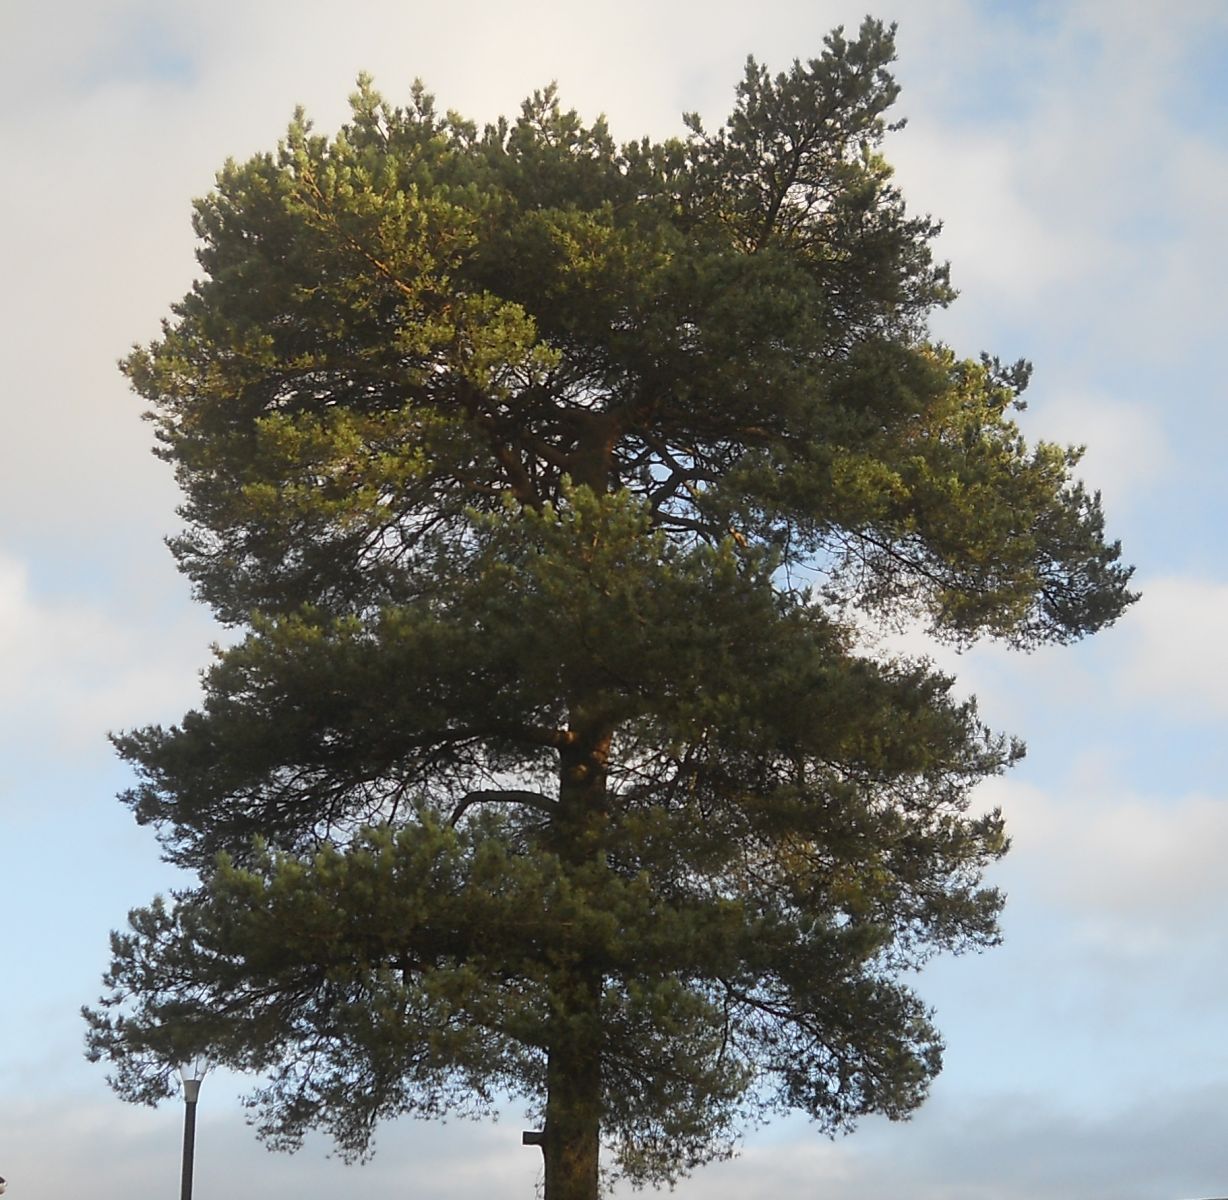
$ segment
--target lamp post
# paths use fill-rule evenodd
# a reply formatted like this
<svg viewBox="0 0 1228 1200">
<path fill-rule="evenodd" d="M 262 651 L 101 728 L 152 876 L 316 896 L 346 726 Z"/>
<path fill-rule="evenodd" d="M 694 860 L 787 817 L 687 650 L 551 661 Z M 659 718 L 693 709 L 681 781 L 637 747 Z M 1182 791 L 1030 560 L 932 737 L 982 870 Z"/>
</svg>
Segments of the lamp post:
<svg viewBox="0 0 1228 1200">
<path fill-rule="evenodd" d="M 198 1057 L 179 1064 L 178 1073 L 182 1084 L 185 1107 L 181 1186 L 181 1200 L 191 1200 L 193 1176 L 196 1110 L 201 1083 L 209 1065 L 204 1058 Z"/>
</svg>

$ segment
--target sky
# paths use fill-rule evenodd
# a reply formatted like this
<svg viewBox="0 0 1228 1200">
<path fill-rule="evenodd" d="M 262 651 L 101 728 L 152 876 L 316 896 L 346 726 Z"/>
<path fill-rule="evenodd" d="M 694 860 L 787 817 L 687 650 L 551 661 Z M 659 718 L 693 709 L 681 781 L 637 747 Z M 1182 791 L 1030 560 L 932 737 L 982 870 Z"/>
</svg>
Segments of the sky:
<svg viewBox="0 0 1228 1200">
<path fill-rule="evenodd" d="M 910 207 L 945 221 L 938 246 L 962 295 L 932 329 L 960 352 L 1034 361 L 1025 433 L 1089 446 L 1080 473 L 1103 494 L 1111 536 L 1121 538 L 1143 597 L 1118 625 L 1084 644 L 1025 656 L 991 645 L 935 656 L 979 702 L 985 721 L 1028 741 L 1028 759 L 976 797 L 1004 807 L 1015 846 L 991 878 L 1009 893 L 1001 948 L 935 964 L 915 980 L 947 1040 L 946 1070 L 910 1122 L 867 1121 L 851 1137 L 829 1142 L 800 1121 L 781 1121 L 748 1136 L 738 1159 L 706 1168 L 677 1189 L 680 1200 L 821 1196 L 828 1200 L 1173 1200 L 1228 1195 L 1228 869 L 1228 560 L 1227 387 L 1222 369 L 1228 270 L 1228 7 L 1219 0 L 911 0 L 873 13 L 898 23 L 900 112 L 909 123 L 885 145 Z M 216 629 L 190 596 L 161 539 L 175 528 L 176 489 L 114 364 L 132 343 L 147 340 L 195 275 L 189 209 L 224 161 L 272 148 L 300 102 L 323 132 L 337 128 L 359 70 L 395 100 L 420 76 L 445 108 L 490 121 L 551 80 L 586 118 L 605 112 L 618 138 L 680 134 L 683 110 L 720 125 L 748 52 L 774 69 L 817 54 L 833 25 L 857 28 L 869 0 L 541 1 L 332 0 L 0 0 L 0 933 L 0 1168 L 14 1200 L 151 1196 L 177 1187 L 181 1105 L 133 1109 L 111 1095 L 101 1068 L 84 1062 L 79 1006 L 98 997 L 110 929 L 179 879 L 113 796 L 127 783 L 105 733 L 178 717 L 192 704 Z M 241 1078 L 212 1076 L 201 1091 L 195 1194 L 291 1198 L 310 1188 L 380 1200 L 532 1196 L 541 1156 L 520 1146 L 521 1115 L 511 1107 L 498 1123 L 394 1124 L 381 1133 L 373 1162 L 348 1168 L 314 1140 L 295 1157 L 266 1153 L 243 1122 Z"/>
</svg>

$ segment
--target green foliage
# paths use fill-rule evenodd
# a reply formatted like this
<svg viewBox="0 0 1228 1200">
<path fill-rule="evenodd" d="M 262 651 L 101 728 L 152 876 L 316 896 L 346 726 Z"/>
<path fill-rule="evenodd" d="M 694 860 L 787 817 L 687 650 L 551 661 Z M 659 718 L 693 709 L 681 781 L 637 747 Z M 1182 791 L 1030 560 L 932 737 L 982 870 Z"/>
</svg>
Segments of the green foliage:
<svg viewBox="0 0 1228 1200">
<path fill-rule="evenodd" d="M 692 116 L 687 139 L 622 146 L 539 92 L 516 119 L 480 131 L 415 90 L 408 108 L 391 107 L 362 79 L 349 125 L 328 140 L 298 115 L 277 153 L 226 166 L 195 214 L 203 275 L 156 340 L 124 363 L 184 491 L 187 530 L 172 547 L 203 601 L 246 635 L 207 672 L 204 705 L 170 730 L 152 726 L 114 739 L 139 776 L 126 801 L 200 885 L 131 915 L 89 1026 L 90 1054 L 111 1060 L 120 1094 L 147 1102 L 167 1093 L 170 1062 L 196 1048 L 266 1079 L 252 1101 L 265 1136 L 287 1147 L 316 1125 L 361 1156 L 380 1118 L 480 1110 L 501 1094 L 521 1095 L 545 1117 L 550 1200 L 594 1193 L 597 1128 L 633 1180 L 664 1181 L 726 1150 L 742 1123 L 794 1108 L 834 1131 L 871 1112 L 907 1116 L 940 1066 L 939 1035 L 901 975 L 935 953 L 993 944 L 1000 899 L 980 874 L 1007 847 L 999 815 L 969 816 L 970 788 L 1018 757 L 928 663 L 873 659 L 858 648 L 855 611 L 926 618 L 934 635 L 964 642 L 987 634 L 1021 646 L 1075 639 L 1113 620 L 1132 598 L 1094 497 L 1072 480 L 1075 451 L 1025 443 L 1012 419 L 1028 368 L 959 359 L 926 337 L 926 315 L 952 298 L 945 268 L 931 261 L 932 220 L 909 216 L 879 149 L 894 98 L 892 31 L 870 20 L 852 42 L 834 33 L 821 57 L 775 77 L 750 62 L 728 125 L 712 135 Z"/>
</svg>

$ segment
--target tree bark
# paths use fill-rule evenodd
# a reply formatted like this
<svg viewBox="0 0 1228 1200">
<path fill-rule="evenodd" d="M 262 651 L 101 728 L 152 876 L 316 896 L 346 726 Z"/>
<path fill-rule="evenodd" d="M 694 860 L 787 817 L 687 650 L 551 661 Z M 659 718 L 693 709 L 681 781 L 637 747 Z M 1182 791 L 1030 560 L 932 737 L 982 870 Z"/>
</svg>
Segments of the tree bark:
<svg viewBox="0 0 1228 1200">
<path fill-rule="evenodd" d="M 546 1117 L 544 1130 L 545 1200 L 597 1200 L 599 1187 L 599 1162 L 601 1095 L 599 1043 L 595 1037 L 599 1003 L 600 979 L 576 979 L 576 988 L 564 997 L 569 1011 L 558 1014 L 558 1030 L 548 1057 Z"/>
<path fill-rule="evenodd" d="M 559 943 L 560 956 L 553 988 L 552 1028 L 548 1053 L 546 1115 L 544 1130 L 545 1200 L 597 1200 L 599 1188 L 599 1153 L 602 1097 L 601 1086 L 601 1003 L 603 976 L 598 949 L 564 936 Z M 602 855 L 607 815 L 606 770 L 611 734 L 608 728 L 573 719 L 573 738 L 560 751 L 560 786 L 558 807 L 552 825 L 560 857 L 567 866 L 578 867 Z"/>
</svg>

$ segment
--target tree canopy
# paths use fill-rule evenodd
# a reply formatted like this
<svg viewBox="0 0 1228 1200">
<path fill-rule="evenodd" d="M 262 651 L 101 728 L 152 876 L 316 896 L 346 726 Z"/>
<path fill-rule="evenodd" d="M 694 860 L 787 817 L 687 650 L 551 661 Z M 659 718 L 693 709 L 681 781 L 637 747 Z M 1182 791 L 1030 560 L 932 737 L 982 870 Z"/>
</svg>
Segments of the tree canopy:
<svg viewBox="0 0 1228 1200">
<path fill-rule="evenodd" d="M 865 618 L 920 618 L 935 637 L 966 643 L 987 635 L 1023 648 L 1077 639 L 1114 620 L 1133 597 L 1095 496 L 1073 479 L 1078 451 L 1024 440 L 1013 418 L 1029 368 L 961 358 L 929 336 L 928 317 L 955 295 L 930 249 L 938 224 L 909 214 L 881 150 L 895 96 L 893 30 L 869 18 L 851 41 L 836 30 L 819 57 L 776 75 L 750 60 L 728 122 L 714 133 L 691 115 L 681 138 L 616 145 L 601 119 L 588 126 L 547 88 L 513 119 L 480 130 L 416 89 L 396 108 L 361 79 L 348 124 L 328 139 L 298 113 L 278 151 L 225 166 L 194 216 L 202 275 L 155 340 L 124 362 L 183 490 L 185 531 L 171 546 L 200 599 L 242 634 L 206 672 L 203 704 L 172 728 L 146 727 L 114 738 L 138 779 L 124 799 L 198 885 L 132 913 L 88 1026 L 90 1054 L 110 1060 L 120 1095 L 150 1102 L 168 1093 L 174 1059 L 197 1049 L 264 1080 L 252 1098 L 257 1124 L 276 1147 L 323 1127 L 346 1154 L 363 1155 L 380 1119 L 476 1111 L 518 1095 L 543 1119 L 547 1200 L 595 1197 L 600 1139 L 613 1167 L 644 1183 L 668 1180 L 727 1150 L 744 1124 L 794 1108 L 832 1132 L 868 1113 L 907 1116 L 940 1068 L 941 1039 L 905 975 L 933 954 L 993 944 L 1001 898 L 981 873 L 1007 846 L 999 813 L 972 814 L 970 790 L 1019 756 L 930 663 L 871 654 L 857 632 Z"/>
</svg>

